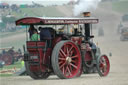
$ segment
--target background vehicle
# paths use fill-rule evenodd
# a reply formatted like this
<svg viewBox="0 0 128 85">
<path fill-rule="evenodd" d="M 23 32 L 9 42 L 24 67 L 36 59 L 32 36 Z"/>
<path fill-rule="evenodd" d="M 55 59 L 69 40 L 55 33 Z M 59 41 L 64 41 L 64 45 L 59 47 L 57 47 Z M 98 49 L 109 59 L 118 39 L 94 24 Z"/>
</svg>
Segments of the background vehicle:
<svg viewBox="0 0 128 85">
<path fill-rule="evenodd" d="M 41 26 L 43 30 L 46 29 L 50 31 L 51 33 L 52 38 L 46 38 L 40 41 L 27 41 L 26 44 L 26 50 L 24 47 L 25 55 L 24 53 L 24 58 L 26 69 L 28 73 L 30 76 L 31 77 L 35 79 L 44 79 L 48 78 L 51 73 L 52 73 L 56 74 L 59 78 L 63 79 L 68 78 L 72 78 L 80 76 L 83 72 L 85 73 L 90 69 L 97 68 L 97 70 L 100 76 L 104 76 L 108 75 L 110 69 L 110 65 L 108 57 L 105 55 L 101 55 L 100 50 L 95 44 L 95 43 L 90 40 L 95 36 L 91 35 L 91 30 L 92 24 L 98 23 L 98 19 L 97 19 L 90 17 L 66 17 L 68 18 L 62 17 L 44 17 L 40 18 L 32 17 L 25 17 L 27 18 L 23 18 L 16 21 L 16 25 L 37 25 L 34 27 L 39 27 Z M 59 27 L 61 27 L 61 32 L 59 32 Z M 87 13 L 85 13 L 85 15 L 90 15 Z M 85 69 L 89 69 L 87 70 L 85 72 Z"/>
<path fill-rule="evenodd" d="M 128 14 L 124 14 L 122 17 L 122 20 L 123 22 L 128 21 Z"/>
<path fill-rule="evenodd" d="M 123 41 L 128 39 L 128 14 L 124 14 L 126 15 L 123 15 L 121 20 L 123 21 L 119 23 L 121 24 L 118 25 L 118 33 L 120 33 L 120 40 Z"/>
<path fill-rule="evenodd" d="M 17 61 L 21 58 L 23 58 L 23 56 L 20 49 L 19 48 L 19 52 L 18 50 L 17 52 L 13 50 L 15 48 L 13 47 L 9 47 L 7 48 L 0 48 L 0 49 L 2 52 L 0 55 L 0 61 L 4 61 L 5 65 L 10 65 Z"/>
<path fill-rule="evenodd" d="M 121 18 L 121 20 L 118 26 L 117 32 L 120 33 L 122 32 L 122 29 L 126 28 L 128 25 L 128 14 L 124 14 Z"/>
<path fill-rule="evenodd" d="M 123 27 L 121 30 L 121 34 L 120 39 L 121 41 L 128 40 L 128 27 Z"/>
</svg>

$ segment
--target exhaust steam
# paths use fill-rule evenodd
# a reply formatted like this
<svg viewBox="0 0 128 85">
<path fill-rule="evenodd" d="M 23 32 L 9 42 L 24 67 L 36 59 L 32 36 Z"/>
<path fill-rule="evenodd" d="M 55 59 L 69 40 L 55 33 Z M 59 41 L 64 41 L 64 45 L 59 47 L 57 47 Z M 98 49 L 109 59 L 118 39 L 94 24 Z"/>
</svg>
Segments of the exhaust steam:
<svg viewBox="0 0 128 85">
<path fill-rule="evenodd" d="M 77 16 L 82 13 L 88 11 L 90 11 L 90 9 L 96 9 L 98 5 L 101 0 L 77 0 L 77 4 L 75 4 L 73 11 L 74 12 L 74 16 Z"/>
</svg>

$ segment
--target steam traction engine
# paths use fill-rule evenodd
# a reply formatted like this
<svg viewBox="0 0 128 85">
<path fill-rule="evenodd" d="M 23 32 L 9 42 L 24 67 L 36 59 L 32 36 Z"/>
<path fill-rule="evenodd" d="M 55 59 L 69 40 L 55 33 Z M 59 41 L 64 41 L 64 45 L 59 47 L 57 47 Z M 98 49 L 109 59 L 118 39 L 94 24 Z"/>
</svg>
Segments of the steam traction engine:
<svg viewBox="0 0 128 85">
<path fill-rule="evenodd" d="M 78 77 L 79 76 L 83 73 L 89 72 L 89 69 L 93 69 L 96 68 L 100 76 L 104 76 L 108 75 L 110 67 L 110 65 L 108 57 L 105 55 L 101 55 L 100 50 L 91 40 L 94 36 L 90 35 L 91 25 L 91 24 L 95 24 L 98 23 L 98 19 L 97 19 L 90 17 L 77 17 L 79 18 L 73 17 L 68 18 L 62 17 L 44 17 L 40 18 L 32 17 L 25 17 L 27 18 L 23 18 L 16 21 L 16 25 L 34 25 L 35 27 L 42 26 L 42 30 L 46 29 L 50 31 L 52 37 L 50 39 L 48 38 L 44 38 L 43 40 L 37 41 L 32 41 L 28 40 L 26 43 L 26 48 L 24 56 L 24 58 L 26 69 L 29 75 L 34 79 L 44 79 L 48 78 L 51 73 L 53 73 L 62 79 Z M 77 27 L 78 30 L 71 31 L 71 35 L 69 32 L 71 23 L 77 25 L 78 29 Z M 63 30 L 64 31 L 58 32 L 58 30 L 61 25 Z M 67 31 L 67 33 L 64 32 L 65 28 Z"/>
<path fill-rule="evenodd" d="M 23 58 L 23 56 L 20 49 L 18 51 L 14 51 L 14 47 L 10 47 L 6 48 L 0 48 L 0 52 L 1 50 L 2 52 L 0 55 L 0 61 L 3 61 L 5 65 L 10 65 L 15 63 L 13 62 L 17 62 L 18 60 Z"/>
</svg>

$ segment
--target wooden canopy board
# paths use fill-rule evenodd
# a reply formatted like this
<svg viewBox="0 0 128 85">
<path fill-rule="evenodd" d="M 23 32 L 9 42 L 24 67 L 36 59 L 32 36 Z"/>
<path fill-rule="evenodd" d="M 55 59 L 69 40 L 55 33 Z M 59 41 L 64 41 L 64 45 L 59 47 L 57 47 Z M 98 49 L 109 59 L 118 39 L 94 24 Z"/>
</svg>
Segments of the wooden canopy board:
<svg viewBox="0 0 128 85">
<path fill-rule="evenodd" d="M 98 23 L 98 19 L 96 19 L 92 17 L 78 17 L 80 18 L 76 17 L 25 17 L 27 18 L 23 18 L 16 21 L 16 25 L 32 25 L 30 24 L 37 25 L 54 25 L 69 24 L 87 24 L 88 23 L 93 24 Z"/>
</svg>

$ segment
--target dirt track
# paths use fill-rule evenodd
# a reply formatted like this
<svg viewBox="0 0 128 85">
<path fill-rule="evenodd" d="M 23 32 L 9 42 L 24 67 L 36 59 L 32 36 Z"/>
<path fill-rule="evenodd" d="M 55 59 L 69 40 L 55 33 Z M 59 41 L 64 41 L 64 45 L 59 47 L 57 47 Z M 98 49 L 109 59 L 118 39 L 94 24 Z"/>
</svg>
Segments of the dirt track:
<svg viewBox="0 0 128 85">
<path fill-rule="evenodd" d="M 104 37 L 96 37 L 95 40 L 99 42 L 99 46 L 101 47 L 102 53 L 110 54 L 108 53 L 111 52 L 112 52 L 113 56 L 111 57 L 109 57 L 111 63 L 111 67 L 110 74 L 106 77 L 102 77 L 102 78 L 97 74 L 89 74 L 87 75 L 85 74 L 78 78 L 65 80 L 62 80 L 55 76 L 52 76 L 45 80 L 34 80 L 27 76 L 16 77 L 12 77 L 2 78 L 0 80 L 0 85 L 66 85 L 64 84 L 71 85 L 128 85 L 128 54 L 127 56 L 128 43 L 127 41 L 121 42 L 119 39 L 119 35 L 117 35 L 111 31 L 110 30 L 109 35 L 105 35 Z M 104 32 L 107 33 L 107 32 L 108 31 Z"/>
<path fill-rule="evenodd" d="M 115 37 L 113 37 L 117 34 L 112 34 L 112 32 L 111 31 L 109 36 L 105 35 L 105 37 L 96 37 L 95 41 L 98 41 L 100 46 L 102 50 L 102 53 L 107 53 L 112 52 L 113 56 L 111 57 L 109 57 L 111 64 L 111 69 L 109 75 L 106 77 L 99 77 L 99 75 L 97 74 L 83 74 L 81 77 L 73 79 L 62 80 L 60 79 L 56 76 L 50 76 L 48 79 L 44 80 L 34 80 L 32 79 L 28 76 L 15 77 L 11 77 L 1 78 L 0 81 L 0 85 L 67 85 L 65 84 L 70 85 L 128 85 L 128 61 L 127 63 L 128 58 L 127 53 L 128 43 L 127 41 L 123 42 L 122 43 L 119 39 L 119 36 Z M 114 36 L 111 36 L 112 35 Z"/>
<path fill-rule="evenodd" d="M 113 54 L 112 57 L 109 57 L 111 64 L 111 69 L 109 75 L 106 77 L 99 77 L 99 75 L 97 74 L 84 74 L 80 77 L 79 78 L 71 79 L 62 80 L 60 79 L 56 76 L 50 76 L 48 79 L 44 80 L 34 80 L 32 79 L 28 76 L 8 77 L 0 78 L 0 85 L 128 85 L 128 51 L 128 41 L 123 41 L 123 42 L 119 40 L 120 35 L 117 35 L 116 31 L 117 25 L 119 22 L 119 15 L 115 15 L 115 13 L 111 13 L 113 14 L 106 14 L 106 16 L 114 15 L 110 17 L 115 19 L 107 20 L 106 21 L 106 22 L 102 22 L 102 26 L 104 27 L 105 36 L 103 37 L 99 37 L 95 36 L 95 42 L 98 42 L 98 46 L 101 48 L 102 52 L 102 53 L 109 54 L 111 52 Z M 94 33 L 97 33 L 97 30 L 94 30 Z M 109 21 L 111 21 L 112 22 L 107 22 Z M 102 9 L 101 12 L 103 11 Z"/>
</svg>

